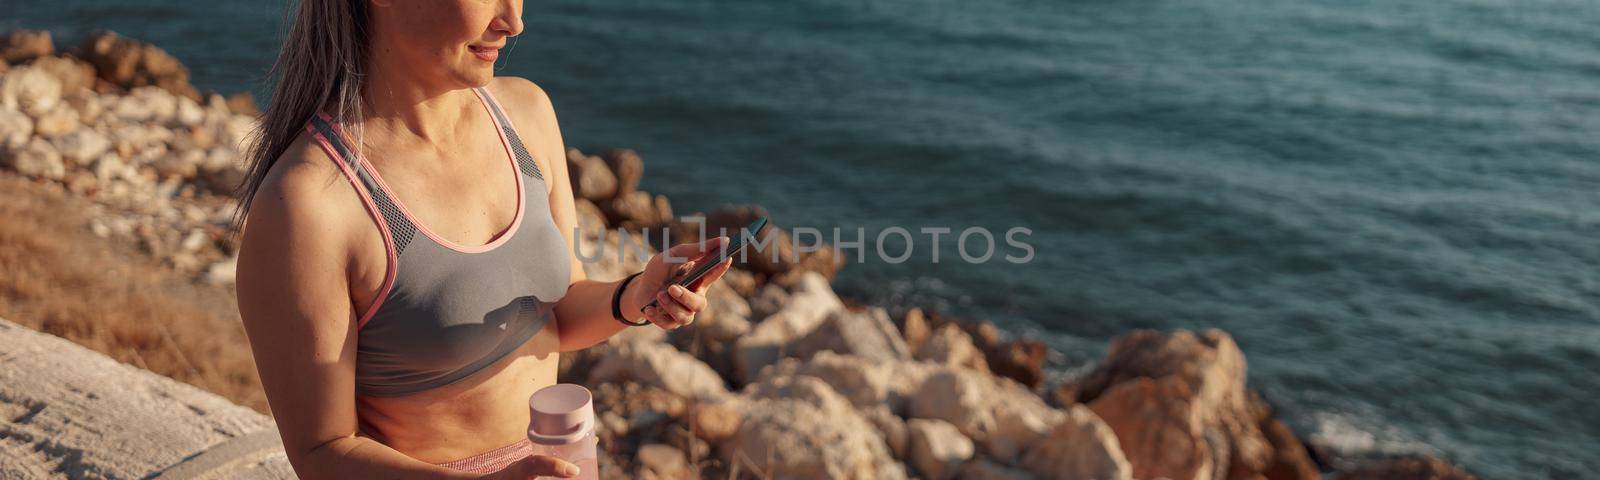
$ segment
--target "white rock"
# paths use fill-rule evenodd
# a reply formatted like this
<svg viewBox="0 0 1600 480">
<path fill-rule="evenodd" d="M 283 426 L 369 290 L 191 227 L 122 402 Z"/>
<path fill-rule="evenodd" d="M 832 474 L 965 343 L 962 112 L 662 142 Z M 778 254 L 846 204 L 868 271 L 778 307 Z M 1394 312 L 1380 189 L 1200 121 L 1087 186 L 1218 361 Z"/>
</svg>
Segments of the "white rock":
<svg viewBox="0 0 1600 480">
<path fill-rule="evenodd" d="M 91 166 L 96 176 L 102 183 L 117 179 L 122 179 L 131 176 L 136 176 L 136 173 L 117 155 L 111 152 L 107 152 L 99 156 Z"/>
<path fill-rule="evenodd" d="M 911 465 L 925 478 L 931 480 L 948 480 L 955 477 L 960 466 L 974 455 L 975 451 L 973 442 L 962 434 L 959 429 L 947 422 L 934 419 L 912 419 L 907 422 L 909 434 L 908 455 Z"/>
<path fill-rule="evenodd" d="M 909 433 L 905 420 L 892 412 L 885 405 L 879 405 L 875 408 L 859 409 L 862 416 L 875 426 L 886 444 L 895 457 L 901 459 L 906 459 L 909 437 Z"/>
<path fill-rule="evenodd" d="M 789 353 L 789 342 L 810 333 L 831 313 L 844 309 L 843 303 L 834 293 L 824 277 L 814 272 L 807 272 L 796 284 L 778 311 L 768 316 L 753 328 L 749 334 L 740 339 L 735 345 L 734 362 L 736 373 L 742 383 L 750 383 L 761 369 L 778 361 Z"/>
<path fill-rule="evenodd" d="M 77 111 L 80 121 L 86 124 L 92 124 L 96 122 L 105 111 L 105 106 L 99 95 L 92 92 L 86 92 L 76 95 L 72 95 L 65 98 L 65 102 L 73 109 Z"/>
<path fill-rule="evenodd" d="M 128 96 L 142 99 L 150 110 L 150 119 L 161 124 L 171 123 L 175 119 L 178 107 L 177 96 L 164 89 L 153 86 L 146 86 L 133 89 Z"/>
<path fill-rule="evenodd" d="M 947 323 L 930 335 L 916 354 L 916 359 L 931 361 L 938 364 L 963 367 L 985 372 L 989 371 L 984 354 L 975 345 L 970 336 L 963 331 L 955 323 Z"/>
<path fill-rule="evenodd" d="M 185 126 L 197 126 L 204 122 L 205 118 L 205 111 L 198 103 L 188 97 L 178 96 L 176 99 L 176 106 L 175 119 L 178 124 Z"/>
<path fill-rule="evenodd" d="M 750 307 L 743 297 L 722 282 L 711 285 L 706 295 L 708 304 L 706 310 L 701 313 L 693 325 L 700 333 L 707 335 L 709 340 L 720 342 L 732 342 L 748 333 L 752 327 L 749 317 L 751 312 Z"/>
<path fill-rule="evenodd" d="M 729 395 L 723 381 L 710 367 L 691 356 L 663 343 L 649 342 L 632 342 L 618 345 L 596 365 L 590 376 L 591 381 L 598 382 L 629 380 L 661 388 L 684 397 L 699 400 L 712 400 L 721 399 Z"/>
<path fill-rule="evenodd" d="M 205 477 L 236 479 L 294 479 L 271 418 L 194 387 L 118 361 L 60 338 L 0 319 L 0 342 L 6 354 L 0 356 L 0 412 L 4 413 L 0 443 L 0 478 L 155 478 L 164 471 L 183 477 L 177 466 L 196 459 L 195 467 L 217 459 Z"/>
<path fill-rule="evenodd" d="M 111 106 L 110 113 L 122 120 L 131 123 L 140 123 L 152 121 L 155 117 L 155 109 L 148 98 L 130 95 L 121 97 Z"/>
<path fill-rule="evenodd" d="M 748 385 L 741 393 L 741 398 L 748 400 L 757 399 L 798 399 L 830 411 L 853 411 L 851 403 L 826 383 L 818 379 L 807 376 L 768 376 L 759 382 Z"/>
<path fill-rule="evenodd" d="M 830 312 L 818 326 L 789 345 L 793 355 L 804 358 L 822 351 L 830 351 L 878 360 L 910 360 L 911 356 L 908 347 L 884 309 L 879 307 L 871 307 L 859 312 L 840 309 Z"/>
<path fill-rule="evenodd" d="M 8 153 L 0 158 L 11 168 L 22 174 L 55 180 L 59 180 L 65 176 L 65 167 L 60 154 L 48 141 L 35 137 L 24 146 L 18 148 L 8 149 Z"/>
<path fill-rule="evenodd" d="M 111 146 L 109 139 L 104 135 L 92 129 L 86 128 L 81 128 L 72 132 L 54 139 L 52 143 L 65 159 L 72 161 L 79 165 L 87 165 L 103 156 Z"/>
<path fill-rule="evenodd" d="M 753 320 L 760 320 L 780 310 L 788 300 L 789 292 L 780 285 L 773 283 L 769 283 L 761 288 L 748 302 L 752 310 L 749 318 Z"/>
<path fill-rule="evenodd" d="M 935 372 L 926 379 L 910 401 L 910 417 L 944 420 L 956 426 L 967 436 L 981 445 L 989 456 L 1003 463 L 1014 463 L 1024 448 L 1041 438 L 1063 418 L 1064 413 L 1047 406 L 1040 397 L 1013 381 L 966 369 L 944 369 Z"/>
<path fill-rule="evenodd" d="M 173 140 L 174 136 L 171 130 L 161 127 L 138 122 L 133 122 L 112 127 L 109 133 L 114 143 L 127 145 L 136 150 L 142 150 L 160 146 L 165 153 L 165 144 Z"/>
<path fill-rule="evenodd" d="M 1024 468 L 1041 477 L 1048 478 L 1092 478 L 1110 480 L 1129 480 L 1132 475 L 1132 467 L 1124 455 L 1118 439 L 1112 429 L 1088 408 L 1082 405 L 1073 405 L 1067 411 L 1067 415 L 1041 440 L 1028 450 L 1021 463 Z"/>
<path fill-rule="evenodd" d="M 229 284 L 235 281 L 237 261 L 237 256 L 233 256 L 223 261 L 212 264 L 207 270 L 203 276 L 204 280 L 212 284 Z"/>
<path fill-rule="evenodd" d="M 683 452 L 669 445 L 656 443 L 643 445 L 638 448 L 635 459 L 639 469 L 639 477 L 646 479 L 678 479 L 693 478 L 695 473 Z"/>
<path fill-rule="evenodd" d="M 806 377 L 796 377 L 792 379 L 768 379 L 759 386 L 753 386 L 741 402 L 736 402 L 742 418 L 739 430 L 731 437 L 719 443 L 717 450 L 724 461 L 742 470 L 763 472 L 763 477 L 780 479 L 867 478 L 892 479 L 905 478 L 905 471 L 889 454 L 888 448 L 869 423 L 854 412 L 847 402 L 818 380 Z"/>
<path fill-rule="evenodd" d="M 761 372 L 762 377 L 807 376 L 819 379 L 841 394 L 858 408 L 868 409 L 883 406 L 898 414 L 907 410 L 908 399 L 917 392 L 924 380 L 937 369 L 933 366 L 919 362 L 899 361 L 883 361 L 825 351 L 805 360 L 787 359 Z"/>
<path fill-rule="evenodd" d="M 206 152 L 201 150 L 188 150 L 171 154 L 155 159 L 151 164 L 156 170 L 158 174 L 164 177 L 174 177 L 186 179 L 195 177 L 198 173 L 199 167 L 206 159 Z"/>
<path fill-rule="evenodd" d="M 21 111 L 36 119 L 53 109 L 59 104 L 62 96 L 62 90 L 59 80 L 45 71 L 27 66 L 13 68 L 0 79 L 0 106 Z"/>
<path fill-rule="evenodd" d="M 105 238 L 110 236 L 112 232 L 110 228 L 102 218 L 90 218 L 90 229 L 96 236 Z"/>
<path fill-rule="evenodd" d="M 193 252 L 198 250 L 205 245 L 208 240 L 207 236 L 203 230 L 196 228 L 191 230 L 180 243 L 180 248 L 186 252 Z"/>
<path fill-rule="evenodd" d="M 35 133 L 40 136 L 49 138 L 67 134 L 79 129 L 80 125 L 78 114 L 76 110 L 69 108 L 54 108 L 38 117 L 34 125 Z"/>
<path fill-rule="evenodd" d="M 34 124 L 31 118 L 19 111 L 9 108 L 0 107 L 0 149 L 19 148 L 25 145 L 33 134 Z"/>
<path fill-rule="evenodd" d="M 206 99 L 205 112 L 208 117 L 220 117 L 230 115 L 231 111 L 227 104 L 226 98 L 217 93 L 210 93 Z"/>
</svg>

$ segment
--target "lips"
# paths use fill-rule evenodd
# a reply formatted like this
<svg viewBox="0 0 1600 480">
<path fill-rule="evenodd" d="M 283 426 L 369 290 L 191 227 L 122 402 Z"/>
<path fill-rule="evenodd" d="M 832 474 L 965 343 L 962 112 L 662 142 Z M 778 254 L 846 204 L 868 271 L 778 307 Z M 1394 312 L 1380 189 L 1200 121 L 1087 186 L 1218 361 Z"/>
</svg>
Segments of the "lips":
<svg viewBox="0 0 1600 480">
<path fill-rule="evenodd" d="M 469 45 L 468 48 L 472 54 L 481 60 L 488 62 L 493 62 L 498 58 L 499 52 L 499 47 L 495 46 L 485 46 Z"/>
</svg>

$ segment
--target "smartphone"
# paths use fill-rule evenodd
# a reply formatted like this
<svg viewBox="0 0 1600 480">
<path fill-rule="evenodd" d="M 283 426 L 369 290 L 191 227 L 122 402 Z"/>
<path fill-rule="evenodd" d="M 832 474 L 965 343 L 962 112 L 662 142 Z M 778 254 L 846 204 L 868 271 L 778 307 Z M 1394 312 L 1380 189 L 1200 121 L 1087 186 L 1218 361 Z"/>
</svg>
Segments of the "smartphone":
<svg viewBox="0 0 1600 480">
<path fill-rule="evenodd" d="M 741 230 L 732 234 L 729 244 L 722 248 L 714 261 L 709 261 L 698 265 L 687 274 L 672 283 L 678 285 L 687 287 L 697 281 L 712 269 L 719 265 L 728 258 L 738 253 L 745 245 L 745 240 L 747 236 L 752 239 L 757 239 L 769 220 L 765 217 L 760 217 Z M 653 298 L 642 308 L 657 306 L 657 301 Z"/>
</svg>

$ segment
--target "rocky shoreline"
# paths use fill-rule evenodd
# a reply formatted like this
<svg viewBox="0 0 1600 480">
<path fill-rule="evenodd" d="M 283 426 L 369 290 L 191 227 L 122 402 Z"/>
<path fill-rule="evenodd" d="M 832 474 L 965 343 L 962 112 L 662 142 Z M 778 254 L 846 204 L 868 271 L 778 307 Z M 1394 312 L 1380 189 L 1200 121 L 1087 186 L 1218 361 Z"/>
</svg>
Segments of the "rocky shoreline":
<svg viewBox="0 0 1600 480">
<path fill-rule="evenodd" d="M 1308 479 L 1330 472 L 1341 478 L 1472 478 L 1469 474 L 1436 459 L 1424 457 L 1320 462 L 1247 383 L 1246 359 L 1224 331 L 1131 332 L 1116 339 L 1103 362 L 1082 376 L 1054 386 L 1045 376 L 1049 347 L 1034 340 L 1009 338 L 993 324 L 913 309 L 902 313 L 840 299 L 829 283 L 844 262 L 828 248 L 804 254 L 773 228 L 777 260 L 763 252 L 733 270 L 710 293 L 711 306 L 693 325 L 671 332 L 634 328 L 595 348 L 562 356 L 561 380 L 588 385 L 596 394 L 606 475 L 621 478 L 1037 478 Z M 93 34 L 71 51 L 58 52 L 48 32 L 14 31 L 0 49 L 0 168 L 38 181 L 56 183 L 95 205 L 88 228 L 97 235 L 133 243 L 177 272 L 203 282 L 232 283 L 235 247 L 226 230 L 236 205 L 229 195 L 244 173 L 239 154 L 258 113 L 249 97 L 202 93 L 189 84 L 187 68 L 159 48 L 107 32 Z M 668 231 L 674 243 L 697 240 L 701 225 L 681 223 L 668 198 L 637 189 L 646 164 L 637 152 L 616 148 L 592 155 L 573 149 L 566 159 L 585 235 L 580 253 L 592 258 L 603 244 L 608 254 L 584 267 L 592 279 L 613 280 L 642 267 L 637 259 L 615 260 L 621 239 L 601 232 L 628 231 L 643 250 Z M 758 206 L 725 206 L 702 213 L 706 230 L 735 229 L 765 212 Z"/>
</svg>

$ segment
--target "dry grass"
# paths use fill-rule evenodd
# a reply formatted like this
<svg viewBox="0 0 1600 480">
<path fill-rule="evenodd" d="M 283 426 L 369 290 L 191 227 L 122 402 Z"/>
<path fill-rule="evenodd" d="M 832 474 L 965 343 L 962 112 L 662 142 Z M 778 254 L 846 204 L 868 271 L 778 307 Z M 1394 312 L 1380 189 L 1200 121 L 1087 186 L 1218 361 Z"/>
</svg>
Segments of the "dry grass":
<svg viewBox="0 0 1600 480">
<path fill-rule="evenodd" d="M 177 275 L 130 244 L 95 236 L 88 228 L 88 203 L 51 184 L 37 184 L 8 173 L 0 173 L 0 317 L 67 339 L 125 362 L 213 392 L 265 414 L 267 405 L 237 311 L 231 286 L 201 285 Z"/>
</svg>

